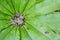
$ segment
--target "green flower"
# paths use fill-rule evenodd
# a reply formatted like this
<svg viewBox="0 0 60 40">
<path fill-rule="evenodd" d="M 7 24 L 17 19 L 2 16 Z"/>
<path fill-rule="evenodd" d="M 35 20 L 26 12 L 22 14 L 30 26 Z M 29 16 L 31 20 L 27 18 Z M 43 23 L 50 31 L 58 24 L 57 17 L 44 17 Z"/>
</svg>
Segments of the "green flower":
<svg viewBox="0 0 60 40">
<path fill-rule="evenodd" d="M 60 5 L 60 0 L 0 0 L 0 40 L 60 40 L 60 11 L 59 13 Z M 57 10 L 58 10 L 58 12 L 54 11 Z"/>
</svg>

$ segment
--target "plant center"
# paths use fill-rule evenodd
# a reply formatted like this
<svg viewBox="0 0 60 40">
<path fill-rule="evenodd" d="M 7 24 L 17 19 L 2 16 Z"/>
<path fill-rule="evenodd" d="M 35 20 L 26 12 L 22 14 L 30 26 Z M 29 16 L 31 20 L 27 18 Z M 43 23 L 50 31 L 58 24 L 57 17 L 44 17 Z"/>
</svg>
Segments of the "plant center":
<svg viewBox="0 0 60 40">
<path fill-rule="evenodd" d="M 12 23 L 10 24 L 14 25 L 23 26 L 25 23 L 25 19 L 23 15 L 24 14 L 15 14 L 13 18 L 11 18 Z"/>
</svg>

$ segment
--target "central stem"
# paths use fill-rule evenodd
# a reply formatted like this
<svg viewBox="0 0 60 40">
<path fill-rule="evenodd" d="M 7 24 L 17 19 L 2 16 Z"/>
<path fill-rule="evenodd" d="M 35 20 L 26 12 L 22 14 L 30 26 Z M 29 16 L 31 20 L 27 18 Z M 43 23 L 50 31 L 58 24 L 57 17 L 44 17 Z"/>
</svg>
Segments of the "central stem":
<svg viewBox="0 0 60 40">
<path fill-rule="evenodd" d="M 25 23 L 25 19 L 23 15 L 24 14 L 15 14 L 15 16 L 11 19 L 12 21 L 12 23 L 10 24 L 14 25 L 23 26 Z"/>
</svg>

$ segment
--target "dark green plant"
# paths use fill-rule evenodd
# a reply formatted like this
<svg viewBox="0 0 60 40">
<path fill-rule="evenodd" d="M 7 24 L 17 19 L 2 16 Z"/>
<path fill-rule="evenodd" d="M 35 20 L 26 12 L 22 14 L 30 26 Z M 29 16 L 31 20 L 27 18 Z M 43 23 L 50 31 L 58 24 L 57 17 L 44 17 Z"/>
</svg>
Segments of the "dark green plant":
<svg viewBox="0 0 60 40">
<path fill-rule="evenodd" d="M 0 40 L 60 40 L 60 11 L 59 13 L 60 5 L 60 0 L 0 0 Z M 57 10 L 59 11 L 56 11 Z"/>
</svg>

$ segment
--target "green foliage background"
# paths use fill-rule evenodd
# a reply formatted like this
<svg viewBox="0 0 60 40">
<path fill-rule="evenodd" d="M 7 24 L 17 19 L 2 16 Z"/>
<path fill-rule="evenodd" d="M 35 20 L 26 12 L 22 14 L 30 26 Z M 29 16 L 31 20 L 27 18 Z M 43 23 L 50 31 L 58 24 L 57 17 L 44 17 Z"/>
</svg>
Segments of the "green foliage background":
<svg viewBox="0 0 60 40">
<path fill-rule="evenodd" d="M 60 0 L 0 0 L 0 40 L 60 40 L 60 12 L 54 12 L 55 10 L 59 10 L 60 8 Z M 11 26 L 11 23 L 10 18 L 14 16 L 15 12 L 23 13 L 26 19 L 26 22 L 24 26 L 22 27 L 18 26 L 20 27 L 16 26 Z"/>
</svg>

